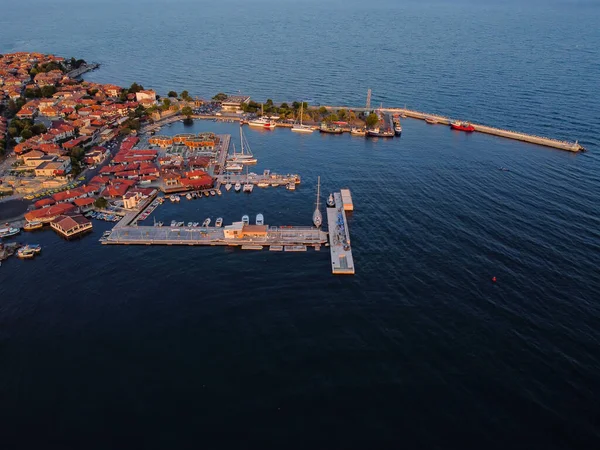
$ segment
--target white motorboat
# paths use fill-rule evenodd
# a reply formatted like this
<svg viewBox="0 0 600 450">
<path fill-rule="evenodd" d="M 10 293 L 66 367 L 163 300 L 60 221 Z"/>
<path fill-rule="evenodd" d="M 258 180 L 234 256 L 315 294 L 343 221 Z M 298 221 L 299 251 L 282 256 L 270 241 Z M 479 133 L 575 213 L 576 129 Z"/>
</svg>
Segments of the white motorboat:
<svg viewBox="0 0 600 450">
<path fill-rule="evenodd" d="M 250 183 L 245 183 L 243 187 L 243 191 L 246 192 L 251 193 L 254 187 L 254 185 Z"/>
<path fill-rule="evenodd" d="M 187 225 L 187 227 L 191 228 L 193 226 L 193 222 L 188 222 Z"/>
<path fill-rule="evenodd" d="M 219 189 L 216 190 L 217 195 L 221 196 L 222 195 L 222 191 Z"/>
<path fill-rule="evenodd" d="M 20 228 L 10 227 L 6 227 L 8 228 L 1 228 L 0 231 L 0 238 L 8 237 L 16 235 L 20 233 Z"/>
<path fill-rule="evenodd" d="M 286 187 L 287 190 L 295 190 L 296 188 L 295 183 L 291 182 L 287 184 Z"/>
<path fill-rule="evenodd" d="M 211 220 L 212 219 L 208 218 L 206 219 L 205 219 L 202 225 L 204 227 L 208 227 L 210 225 L 211 221 Z"/>
<path fill-rule="evenodd" d="M 328 207 L 335 207 L 335 202 L 334 197 L 332 193 L 330 193 L 327 200 L 327 203 L 326 203 Z"/>
<path fill-rule="evenodd" d="M 192 227 L 197 227 L 199 224 L 199 222 L 193 222 L 192 225 Z"/>
<path fill-rule="evenodd" d="M 187 193 L 186 195 L 186 199 L 188 200 L 192 200 L 193 197 L 192 197 L 191 193 Z"/>
<path fill-rule="evenodd" d="M 262 188 L 267 187 L 270 185 L 268 181 L 267 181 L 262 180 L 257 183 L 257 186 Z"/>
<path fill-rule="evenodd" d="M 320 175 L 318 178 L 317 193 L 317 195 L 316 208 L 313 214 L 313 221 L 314 225 L 319 229 L 322 223 L 322 216 L 319 207 L 320 185 Z"/>
<path fill-rule="evenodd" d="M 221 227 L 223 223 L 223 218 L 219 217 L 216 219 L 215 226 L 217 227 Z"/>
<path fill-rule="evenodd" d="M 240 192 L 240 191 L 242 187 L 240 182 L 236 182 L 235 186 L 234 188 L 235 192 Z"/>
<path fill-rule="evenodd" d="M 258 225 L 264 225 L 264 216 L 260 213 L 256 215 L 256 219 L 255 224 Z"/>
<path fill-rule="evenodd" d="M 244 225 L 248 225 L 249 223 L 249 216 L 247 215 L 243 215 L 242 218 L 242 222 Z"/>
<path fill-rule="evenodd" d="M 226 191 L 228 191 L 232 188 L 232 184 L 228 182 L 225 186 Z"/>
<path fill-rule="evenodd" d="M 177 226 L 177 222 L 174 220 L 173 220 L 170 225 L 171 227 L 175 227 Z"/>
<path fill-rule="evenodd" d="M 274 121 L 264 117 L 261 117 L 248 121 L 248 125 L 252 127 L 254 127 L 271 130 L 276 128 L 276 124 Z"/>
<path fill-rule="evenodd" d="M 235 162 L 230 163 L 228 162 L 225 167 L 225 170 L 230 172 L 234 172 L 243 170 L 243 165 L 239 163 Z"/>
<path fill-rule="evenodd" d="M 214 190 L 210 190 L 210 194 L 211 196 L 215 196 L 216 195 Z"/>
</svg>

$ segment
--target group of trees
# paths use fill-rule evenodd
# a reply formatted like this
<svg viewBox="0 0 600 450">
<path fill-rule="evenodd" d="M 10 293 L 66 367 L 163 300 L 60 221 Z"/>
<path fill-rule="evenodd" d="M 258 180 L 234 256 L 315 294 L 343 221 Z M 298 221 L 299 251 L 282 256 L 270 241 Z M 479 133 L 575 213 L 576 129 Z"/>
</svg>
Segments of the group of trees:
<svg viewBox="0 0 600 450">
<path fill-rule="evenodd" d="M 143 86 L 135 82 L 127 89 L 123 89 L 121 92 L 120 97 L 120 101 L 124 102 L 127 101 L 127 95 L 130 94 L 134 94 L 143 90 L 145 90 Z"/>
<path fill-rule="evenodd" d="M 34 124 L 32 120 L 26 119 L 21 119 L 13 118 L 9 124 L 8 131 L 9 136 L 12 138 L 20 137 L 24 139 L 28 139 L 36 135 L 42 134 L 47 132 L 47 128 L 43 123 Z"/>
<path fill-rule="evenodd" d="M 25 94 L 25 98 L 51 98 L 56 91 L 56 87 L 52 85 L 48 85 L 41 88 L 38 87 L 26 89 Z"/>
<path fill-rule="evenodd" d="M 221 102 L 228 98 L 227 94 L 221 92 L 212 97 L 212 100 L 219 102 Z"/>
<path fill-rule="evenodd" d="M 83 159 L 85 155 L 85 150 L 81 147 L 78 146 L 71 149 L 69 153 L 72 168 L 72 172 L 73 176 L 77 176 L 81 173 L 83 169 L 82 164 Z"/>
<path fill-rule="evenodd" d="M 64 73 L 68 72 L 66 68 L 63 64 L 53 61 L 51 61 L 40 65 L 36 64 L 30 69 L 29 74 L 33 77 L 39 73 L 45 73 L 49 72 L 53 70 L 59 70 Z"/>
</svg>

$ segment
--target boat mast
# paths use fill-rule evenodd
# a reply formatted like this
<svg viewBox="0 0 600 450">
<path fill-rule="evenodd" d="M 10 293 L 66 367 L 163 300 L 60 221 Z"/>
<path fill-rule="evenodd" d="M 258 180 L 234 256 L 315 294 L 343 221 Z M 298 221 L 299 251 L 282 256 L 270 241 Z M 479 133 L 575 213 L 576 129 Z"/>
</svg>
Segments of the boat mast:
<svg viewBox="0 0 600 450">
<path fill-rule="evenodd" d="M 318 176 L 317 194 L 317 196 L 316 209 L 319 210 L 319 206 L 320 188 L 320 176 Z"/>
<path fill-rule="evenodd" d="M 300 115 L 300 127 L 304 126 L 303 125 L 302 119 L 303 113 L 303 103 L 305 102 L 301 102 Z"/>
</svg>

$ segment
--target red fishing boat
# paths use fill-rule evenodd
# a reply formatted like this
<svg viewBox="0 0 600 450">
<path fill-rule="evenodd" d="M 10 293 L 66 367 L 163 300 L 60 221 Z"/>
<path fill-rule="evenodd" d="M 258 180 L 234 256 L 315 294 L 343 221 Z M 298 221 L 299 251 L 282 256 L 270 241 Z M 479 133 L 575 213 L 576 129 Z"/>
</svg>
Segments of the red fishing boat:
<svg viewBox="0 0 600 450">
<path fill-rule="evenodd" d="M 476 130 L 475 129 L 473 125 L 468 122 L 455 121 L 457 122 L 452 122 L 450 125 L 452 129 L 468 132 L 472 132 Z"/>
</svg>

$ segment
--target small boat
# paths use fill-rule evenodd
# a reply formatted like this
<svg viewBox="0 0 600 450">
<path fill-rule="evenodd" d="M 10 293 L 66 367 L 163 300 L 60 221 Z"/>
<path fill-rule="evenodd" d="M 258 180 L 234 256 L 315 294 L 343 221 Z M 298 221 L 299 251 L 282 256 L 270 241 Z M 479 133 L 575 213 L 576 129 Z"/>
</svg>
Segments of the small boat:
<svg viewBox="0 0 600 450">
<path fill-rule="evenodd" d="M 437 119 L 433 117 L 426 117 L 425 120 L 427 124 L 437 124 L 439 123 Z"/>
<path fill-rule="evenodd" d="M 222 195 L 222 191 L 219 189 L 216 190 L 217 195 L 221 196 Z"/>
<path fill-rule="evenodd" d="M 353 127 L 350 132 L 352 134 L 350 135 L 365 136 L 366 134 L 366 130 L 363 128 L 359 128 Z"/>
<path fill-rule="evenodd" d="M 193 199 L 197 199 L 197 194 L 198 193 L 194 192 L 191 194 Z"/>
<path fill-rule="evenodd" d="M 260 213 L 256 215 L 255 225 L 264 225 L 264 216 Z"/>
<path fill-rule="evenodd" d="M 280 184 L 278 182 L 274 182 L 270 184 L 272 185 L 270 186 L 274 187 L 278 187 Z"/>
<path fill-rule="evenodd" d="M 335 201 L 334 197 L 332 193 L 330 193 L 327 200 L 327 203 L 326 203 L 328 207 L 335 207 Z"/>
<path fill-rule="evenodd" d="M 254 187 L 254 185 L 250 183 L 245 183 L 243 187 L 243 191 L 246 192 L 251 193 Z"/>
<path fill-rule="evenodd" d="M 164 226 L 163 225 L 163 223 L 164 222 L 161 221 L 157 222 L 157 226 L 160 227 Z"/>
<path fill-rule="evenodd" d="M 234 188 L 235 192 L 240 192 L 240 191 L 242 187 L 240 182 L 236 182 L 235 186 Z"/>
<path fill-rule="evenodd" d="M 208 191 L 204 191 L 204 195 L 207 197 L 209 197 L 209 195 L 210 195 Z"/>
<path fill-rule="evenodd" d="M 319 131 L 323 133 L 336 134 L 341 134 L 343 133 L 343 129 L 339 126 L 333 125 L 334 124 L 331 125 L 325 122 L 322 122 L 320 126 Z"/>
<path fill-rule="evenodd" d="M 378 127 L 371 129 L 367 130 L 367 136 L 372 137 L 394 137 L 395 133 L 393 130 L 383 130 Z"/>
<path fill-rule="evenodd" d="M 184 222 L 180 221 L 182 222 L 178 222 L 177 225 L 179 227 L 180 227 L 184 226 Z"/>
<path fill-rule="evenodd" d="M 287 184 L 286 187 L 287 190 L 295 190 L 296 186 L 295 188 L 295 183 L 291 182 Z"/>
<path fill-rule="evenodd" d="M 187 227 L 191 227 L 190 228 L 193 226 L 193 222 L 188 222 L 187 225 Z"/>
<path fill-rule="evenodd" d="M 41 251 L 41 245 L 37 244 L 29 244 L 25 247 L 27 247 L 33 250 L 35 254 L 36 253 L 40 253 Z"/>
<path fill-rule="evenodd" d="M 228 191 L 232 188 L 232 184 L 228 182 L 225 186 L 226 191 Z"/>
<path fill-rule="evenodd" d="M 0 238 L 8 237 L 16 235 L 20 233 L 20 228 L 10 227 L 6 228 L 1 228 L 0 231 Z"/>
<path fill-rule="evenodd" d="M 177 222 L 174 220 L 173 220 L 170 225 L 171 227 L 175 227 L 177 226 Z"/>
<path fill-rule="evenodd" d="M 221 227 L 223 223 L 223 218 L 219 217 L 216 219 L 215 226 L 217 227 Z"/>
<path fill-rule="evenodd" d="M 197 227 L 199 224 L 199 222 L 193 222 L 192 225 L 192 227 Z"/>
<path fill-rule="evenodd" d="M 29 222 L 24 225 L 23 229 L 26 231 L 30 231 L 42 228 L 43 227 L 43 223 L 42 222 L 38 222 L 32 221 L 34 222 Z"/>
<path fill-rule="evenodd" d="M 169 198 L 170 201 L 174 203 L 175 201 L 175 197 L 174 195 L 170 195 Z"/>
<path fill-rule="evenodd" d="M 205 219 L 202 225 L 204 227 L 208 227 L 210 225 L 211 221 L 211 220 L 212 219 L 208 218 L 206 219 Z"/>
<path fill-rule="evenodd" d="M 192 195 L 189 193 L 186 194 L 186 199 L 188 200 L 192 200 Z"/>
<path fill-rule="evenodd" d="M 242 218 L 242 222 L 244 225 L 248 225 L 249 223 L 249 216 L 247 215 L 243 215 Z"/>
<path fill-rule="evenodd" d="M 210 194 L 211 196 L 215 196 L 216 194 L 214 190 L 210 190 Z"/>
<path fill-rule="evenodd" d="M 30 259 L 34 257 L 36 253 L 33 249 L 29 249 L 28 245 L 17 250 L 17 256 L 22 259 Z"/>
<path fill-rule="evenodd" d="M 269 182 L 267 181 L 262 180 L 257 183 L 257 186 L 262 188 L 267 187 L 269 186 Z"/>
<path fill-rule="evenodd" d="M 400 121 L 397 117 L 393 117 L 394 132 L 396 136 L 401 136 L 402 132 L 402 127 Z"/>
<path fill-rule="evenodd" d="M 451 128 L 455 130 L 463 131 L 467 132 L 471 132 L 475 131 L 475 129 L 473 125 L 468 122 L 460 121 L 455 121 L 450 124 Z"/>
<path fill-rule="evenodd" d="M 499 167 L 499 170 L 502 171 L 508 171 L 506 172 L 510 171 L 508 168 L 504 167 Z"/>
<path fill-rule="evenodd" d="M 243 165 L 239 163 L 235 162 L 237 163 L 227 163 L 226 168 L 225 166 L 226 171 L 233 172 L 239 171 L 243 170 Z"/>
</svg>

